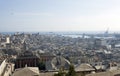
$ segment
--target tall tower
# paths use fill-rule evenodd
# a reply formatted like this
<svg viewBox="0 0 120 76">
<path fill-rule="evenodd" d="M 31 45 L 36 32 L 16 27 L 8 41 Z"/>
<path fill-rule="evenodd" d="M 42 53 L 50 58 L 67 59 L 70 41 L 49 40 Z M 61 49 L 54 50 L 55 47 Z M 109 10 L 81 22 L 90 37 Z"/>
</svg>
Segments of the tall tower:
<svg viewBox="0 0 120 76">
<path fill-rule="evenodd" d="M 23 45 L 23 49 L 21 50 L 26 51 L 27 50 L 26 47 L 26 42 L 24 40 Z"/>
<path fill-rule="evenodd" d="M 10 41 L 10 37 L 6 37 L 6 43 L 8 43 L 9 45 Z"/>
</svg>

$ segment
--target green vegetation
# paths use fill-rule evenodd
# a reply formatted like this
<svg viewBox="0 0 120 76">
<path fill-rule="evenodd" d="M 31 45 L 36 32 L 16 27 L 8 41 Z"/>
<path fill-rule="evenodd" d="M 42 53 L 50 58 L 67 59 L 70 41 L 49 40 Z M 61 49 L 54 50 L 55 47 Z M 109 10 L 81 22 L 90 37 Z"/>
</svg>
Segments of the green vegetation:
<svg viewBox="0 0 120 76">
<path fill-rule="evenodd" d="M 75 70 L 74 71 L 74 66 L 72 65 L 70 65 L 69 70 L 67 73 L 63 70 L 65 69 L 60 69 L 58 73 L 53 75 L 56 76 L 77 76 Z"/>
<path fill-rule="evenodd" d="M 54 76 L 65 76 L 66 74 L 66 73 L 62 67 L 57 74 L 54 74 Z"/>
<path fill-rule="evenodd" d="M 67 72 L 66 76 L 76 76 L 76 73 L 73 65 L 70 65 L 68 73 Z"/>
<path fill-rule="evenodd" d="M 39 61 L 37 65 L 39 68 L 39 70 L 45 70 L 45 64 L 46 63 L 42 62 Z"/>
</svg>

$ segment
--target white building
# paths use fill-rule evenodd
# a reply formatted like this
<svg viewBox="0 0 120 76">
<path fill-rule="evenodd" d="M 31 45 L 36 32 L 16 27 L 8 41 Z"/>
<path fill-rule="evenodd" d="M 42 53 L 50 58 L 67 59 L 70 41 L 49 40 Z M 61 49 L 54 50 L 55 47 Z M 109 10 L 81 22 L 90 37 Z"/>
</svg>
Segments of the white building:
<svg viewBox="0 0 120 76">
<path fill-rule="evenodd" d="M 8 43 L 9 45 L 10 41 L 10 37 L 6 37 L 6 43 Z"/>
<path fill-rule="evenodd" d="M 1 60 L 0 69 L 0 76 L 8 76 L 12 75 L 12 73 L 14 69 L 14 64 L 10 63 L 8 63 L 6 59 L 2 61 Z"/>
<path fill-rule="evenodd" d="M 6 65 L 6 58 L 5 60 L 1 60 L 0 63 L 0 76 L 2 76 L 3 73 Z"/>
</svg>

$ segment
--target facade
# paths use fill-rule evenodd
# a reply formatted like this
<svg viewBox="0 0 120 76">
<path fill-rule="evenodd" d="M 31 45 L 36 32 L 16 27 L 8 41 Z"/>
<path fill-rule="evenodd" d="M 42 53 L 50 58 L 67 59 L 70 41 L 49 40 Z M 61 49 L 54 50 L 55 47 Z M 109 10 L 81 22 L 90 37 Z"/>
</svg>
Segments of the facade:
<svg viewBox="0 0 120 76">
<path fill-rule="evenodd" d="M 40 55 L 40 61 L 43 62 L 51 61 L 55 56 L 55 55 L 48 53 L 42 53 L 38 54 Z"/>
<path fill-rule="evenodd" d="M 0 76 L 2 76 L 4 70 L 6 65 L 6 60 L 4 60 L 2 61 L 1 59 L 0 64 Z"/>
<path fill-rule="evenodd" d="M 15 64 L 15 69 L 20 68 L 26 67 L 24 66 L 27 65 L 29 67 L 36 67 L 39 60 L 39 57 L 35 54 L 33 54 L 33 52 L 27 50 L 26 43 L 24 40 L 23 44 L 22 53 L 17 56 Z"/>
<path fill-rule="evenodd" d="M 20 54 L 17 58 L 15 64 L 15 68 L 21 68 L 25 67 L 25 65 L 29 66 L 30 67 L 36 67 L 39 60 L 39 57 L 38 57 L 31 52 L 29 51 L 25 51 L 25 52 Z"/>
</svg>

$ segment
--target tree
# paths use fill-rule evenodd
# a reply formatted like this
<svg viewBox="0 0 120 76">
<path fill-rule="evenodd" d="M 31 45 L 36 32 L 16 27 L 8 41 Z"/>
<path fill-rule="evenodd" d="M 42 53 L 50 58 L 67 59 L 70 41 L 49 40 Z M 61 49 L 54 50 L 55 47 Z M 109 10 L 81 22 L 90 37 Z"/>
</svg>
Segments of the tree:
<svg viewBox="0 0 120 76">
<path fill-rule="evenodd" d="M 73 65 L 70 65 L 69 67 L 69 71 L 67 73 L 65 72 L 63 66 L 56 75 L 55 73 L 54 76 L 77 76 Z"/>
<path fill-rule="evenodd" d="M 46 68 L 45 69 L 45 64 L 46 63 L 42 62 L 39 61 L 37 65 L 39 68 L 39 70 L 45 70 Z"/>
<path fill-rule="evenodd" d="M 77 76 L 73 65 L 70 65 L 68 73 L 67 72 L 66 76 Z"/>
<path fill-rule="evenodd" d="M 66 71 L 65 73 L 63 68 L 60 68 L 58 73 L 53 75 L 56 76 L 65 76 L 66 75 Z"/>
</svg>

